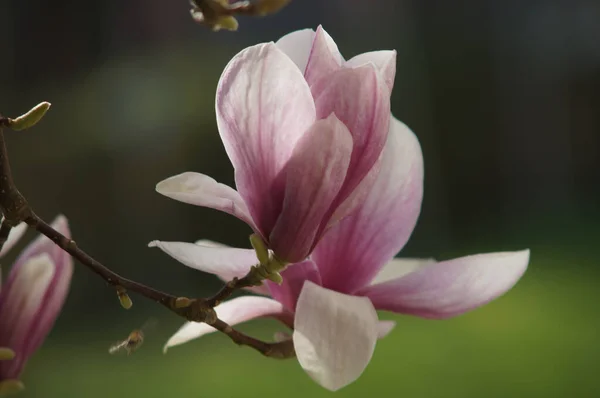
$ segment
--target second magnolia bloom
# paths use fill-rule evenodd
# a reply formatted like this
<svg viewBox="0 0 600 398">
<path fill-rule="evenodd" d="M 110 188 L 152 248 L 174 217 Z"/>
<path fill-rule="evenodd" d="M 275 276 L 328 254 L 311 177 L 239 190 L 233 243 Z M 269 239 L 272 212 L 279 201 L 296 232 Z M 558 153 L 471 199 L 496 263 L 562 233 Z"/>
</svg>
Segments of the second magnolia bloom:
<svg viewBox="0 0 600 398">
<path fill-rule="evenodd" d="M 233 58 L 223 72 L 217 90 L 216 103 L 217 123 L 225 148 L 234 167 L 237 191 L 199 173 L 185 173 L 168 179 L 156 185 L 158 192 L 180 201 L 218 209 L 234 215 L 248 223 L 280 260 L 290 263 L 300 261 L 307 257 L 327 230 L 349 214 L 364 198 L 371 186 L 378 171 L 377 163 L 388 134 L 390 117 L 390 92 L 395 62 L 395 52 L 389 51 L 345 63 L 331 39 L 321 28 L 316 31 L 302 31 L 284 38 L 277 43 L 266 43 L 247 48 Z M 301 57 L 297 52 L 305 49 L 307 40 L 315 45 Z"/>
<path fill-rule="evenodd" d="M 0 389 L 23 388 L 18 380 L 29 357 L 39 348 L 58 316 L 68 293 L 73 271 L 73 262 L 69 255 L 45 236 L 40 236 L 25 248 L 12 267 L 0 292 L 0 346 L 10 349 L 15 356 L 0 362 Z M 22 224 L 12 230 L 0 254 L 1 257 L 12 247 L 25 231 L 27 226 Z M 70 237 L 70 233 L 67 220 L 64 216 L 58 216 L 51 226 L 65 236 Z"/>
<path fill-rule="evenodd" d="M 278 254 L 279 242 L 291 243 L 294 261 L 284 272 L 281 286 L 270 281 L 252 291 L 270 297 L 238 297 L 215 308 L 220 319 L 232 325 L 258 317 L 273 316 L 294 330 L 292 337 L 299 363 L 312 378 L 327 389 L 338 390 L 360 377 L 372 357 L 377 340 L 391 331 L 394 322 L 378 320 L 376 309 L 437 319 L 455 316 L 483 305 L 506 292 L 518 281 L 528 265 L 529 251 L 481 254 L 446 261 L 393 259 L 409 239 L 419 216 L 423 192 L 423 159 L 418 139 L 404 124 L 393 118 L 384 134 L 383 151 L 379 150 L 380 133 L 372 116 L 380 100 L 371 90 L 369 100 L 356 109 L 355 98 L 345 95 L 341 87 L 329 101 L 320 102 L 318 96 L 326 80 L 346 76 L 348 87 L 356 82 L 349 78 L 359 71 L 370 77 L 375 70 L 377 84 L 384 82 L 387 100 L 394 81 L 395 53 L 384 51 L 360 55 L 344 63 L 333 41 L 320 27 L 317 32 L 299 31 L 282 38 L 276 45 L 285 51 L 303 73 L 315 99 L 317 116 L 323 104 L 323 118 L 342 108 L 355 113 L 339 118 L 350 132 L 353 126 L 362 126 L 357 131 L 369 131 L 369 136 L 352 135 L 352 153 L 343 179 L 314 178 L 317 168 L 307 163 L 304 168 L 287 166 L 298 160 L 288 159 L 272 182 L 273 191 L 265 190 L 261 175 L 254 175 L 261 149 L 287 139 L 287 129 L 275 130 L 265 135 L 262 129 L 249 129 L 255 136 L 247 137 L 249 148 L 237 148 L 244 140 L 224 140 L 229 155 L 237 154 L 236 181 L 243 199 L 233 190 L 198 174 L 185 174 L 159 184 L 159 192 L 185 202 L 219 208 L 246 220 L 257 230 L 270 231 L 268 244 Z M 188 266 L 217 275 L 225 280 L 244 276 L 257 261 L 254 250 L 229 248 L 203 241 L 192 243 L 155 241 L 151 243 Z M 324 158 L 336 146 L 340 154 L 346 151 L 348 134 L 330 134 L 329 139 L 337 139 L 320 147 L 299 147 L 311 152 L 301 155 L 321 168 L 335 167 Z M 165 348 L 181 344 L 215 330 L 206 324 L 188 322 L 169 340 Z M 322 190 L 338 192 L 316 223 L 317 228 L 305 229 L 303 222 L 314 202 L 319 209 Z M 232 106 L 227 108 L 234 128 L 241 129 L 258 124 L 258 114 L 246 113 L 237 126 Z M 237 69 L 244 69 L 243 62 L 254 62 L 242 56 L 258 48 L 275 50 L 272 44 L 253 47 L 235 58 L 228 67 L 237 63 Z M 239 96 L 230 100 L 218 100 L 218 104 L 271 99 Z M 363 157 L 354 157 L 356 148 L 362 156 L 377 154 L 377 158 L 362 165 Z M 261 73 L 244 81 L 244 87 L 252 87 L 254 79 L 260 79 Z M 291 91 L 274 96 L 274 100 L 284 95 L 290 99 L 298 93 Z M 257 207 L 253 211 L 246 197 L 249 192 Z M 332 115 L 320 123 L 338 124 Z M 342 169 L 344 156 L 338 155 L 336 166 Z M 277 154 L 266 153 L 268 165 Z M 266 209 L 281 209 L 276 217 Z M 293 251 L 296 242 L 304 249 Z M 357 169 L 363 177 L 353 179 Z M 284 127 L 286 121 L 273 115 Z M 228 79 L 228 68 L 221 79 Z M 307 230 L 317 233 L 306 236 Z M 259 200 L 267 202 L 262 208 Z M 277 228 L 262 229 L 271 225 Z"/>
</svg>

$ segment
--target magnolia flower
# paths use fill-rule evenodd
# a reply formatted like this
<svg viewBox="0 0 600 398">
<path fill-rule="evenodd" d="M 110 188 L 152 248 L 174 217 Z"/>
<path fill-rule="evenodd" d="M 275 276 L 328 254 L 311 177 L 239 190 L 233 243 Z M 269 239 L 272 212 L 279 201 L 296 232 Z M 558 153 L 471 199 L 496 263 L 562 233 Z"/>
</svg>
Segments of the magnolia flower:
<svg viewBox="0 0 600 398">
<path fill-rule="evenodd" d="M 233 299 L 215 308 L 219 318 L 232 325 L 260 317 L 275 317 L 293 330 L 292 339 L 299 363 L 314 380 L 327 389 L 338 390 L 360 377 L 372 357 L 377 339 L 386 336 L 394 326 L 394 322 L 378 320 L 376 309 L 436 319 L 452 317 L 481 306 L 506 292 L 518 281 L 528 265 L 530 251 L 482 254 L 438 262 L 434 260 L 402 260 L 393 258 L 407 242 L 417 222 L 423 196 L 423 159 L 419 143 L 412 131 L 393 117 L 380 161 L 380 169 L 366 194 L 351 214 L 329 229 L 308 258 L 290 265 L 281 273 L 284 282 L 280 285 L 270 281 L 253 291 L 269 297 L 246 296 Z M 193 243 L 155 241 L 151 243 L 187 266 L 217 275 L 224 280 L 244 276 L 257 261 L 253 250 L 230 248 L 204 241 Z M 210 325 L 188 322 L 167 343 L 165 348 L 181 344 L 214 331 Z M 281 40 L 301 42 L 307 32 L 295 32 Z"/>
<path fill-rule="evenodd" d="M 18 380 L 27 360 L 39 347 L 52 327 L 61 309 L 67 295 L 73 270 L 72 258 L 46 237 L 41 236 L 24 249 L 12 267 L 9 275 L 0 292 L 0 348 L 6 352 L 11 352 L 12 359 L 0 361 L 0 391 L 23 387 Z M 26 224 L 21 224 L 12 230 L 8 240 L 0 253 L 1 258 L 13 246 L 26 230 Z M 71 236 L 65 216 L 58 216 L 51 225 L 67 237 Z"/>
<path fill-rule="evenodd" d="M 395 51 L 383 51 L 363 54 L 345 62 L 328 34 L 321 27 L 315 32 L 308 30 L 295 32 L 274 43 L 259 44 L 241 51 L 227 65 L 219 81 L 216 98 L 217 125 L 227 153 L 234 167 L 237 191 L 203 174 L 187 172 L 160 182 L 156 189 L 161 194 L 186 203 L 213 208 L 229 213 L 246 222 L 262 239 L 280 261 L 290 263 L 304 260 L 327 230 L 349 214 L 364 199 L 378 172 L 378 161 L 388 133 L 390 116 L 390 95 L 395 73 Z"/>
</svg>

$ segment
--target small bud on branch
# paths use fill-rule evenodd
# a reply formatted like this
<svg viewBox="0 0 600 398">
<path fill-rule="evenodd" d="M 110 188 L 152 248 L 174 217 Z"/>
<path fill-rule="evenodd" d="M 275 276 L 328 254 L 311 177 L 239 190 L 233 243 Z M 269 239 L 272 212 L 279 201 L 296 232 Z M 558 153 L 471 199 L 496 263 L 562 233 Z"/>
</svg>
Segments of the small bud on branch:
<svg viewBox="0 0 600 398">
<path fill-rule="evenodd" d="M 222 29 L 236 31 L 239 25 L 235 16 L 239 15 L 254 16 L 265 16 L 277 12 L 290 2 L 290 0 L 267 0 L 245 1 L 239 1 L 231 3 L 227 0 L 190 0 L 192 6 L 191 13 L 193 19 L 197 22 L 207 26 L 214 31 L 218 31 Z"/>
<path fill-rule="evenodd" d="M 27 129 L 33 126 L 39 122 L 50 108 L 51 104 L 47 102 L 42 102 L 34 107 L 26 113 L 14 119 L 9 118 L 7 123 L 8 127 L 15 131 L 19 131 Z"/>
</svg>

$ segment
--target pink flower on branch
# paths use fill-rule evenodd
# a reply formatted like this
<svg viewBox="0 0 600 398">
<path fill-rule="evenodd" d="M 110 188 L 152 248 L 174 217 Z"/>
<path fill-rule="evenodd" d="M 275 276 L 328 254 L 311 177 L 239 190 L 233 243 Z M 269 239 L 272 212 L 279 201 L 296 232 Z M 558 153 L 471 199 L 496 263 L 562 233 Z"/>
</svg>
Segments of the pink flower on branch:
<svg viewBox="0 0 600 398">
<path fill-rule="evenodd" d="M 308 257 L 288 266 L 282 273 L 283 283 L 279 285 L 270 281 L 254 291 L 268 297 L 238 297 L 215 308 L 219 318 L 231 325 L 260 317 L 275 317 L 293 329 L 292 339 L 299 363 L 314 380 L 327 389 L 336 390 L 349 384 L 360 376 L 373 356 L 377 339 L 385 336 L 394 326 L 394 322 L 378 320 L 376 309 L 436 319 L 452 317 L 481 306 L 508 291 L 521 277 L 528 265 L 529 251 L 481 254 L 446 261 L 393 259 L 409 239 L 419 216 L 423 192 L 423 159 L 418 139 L 402 122 L 392 118 L 382 153 L 376 162 L 378 170 L 365 179 L 368 189 L 355 195 L 351 214 L 329 226 Z M 158 247 L 187 266 L 217 275 L 225 280 L 244 276 L 257 261 L 255 250 L 230 248 L 204 241 L 193 243 L 155 241 L 150 245 Z M 341 57 L 331 39 L 320 28 L 316 33 L 309 31 L 294 32 L 277 43 L 293 43 L 292 48 L 310 53 L 308 60 L 293 52 L 291 56 L 310 82 L 314 78 L 313 88 L 332 76 L 323 78 L 310 68 L 312 58 L 325 46 L 330 57 L 319 56 L 319 61 L 335 70 Z M 165 348 L 181 344 L 214 331 L 210 325 L 188 322 L 167 343 Z M 378 77 L 393 84 L 393 68 L 382 52 L 358 55 L 346 65 L 368 59 L 377 66 Z M 196 190 L 175 198 L 192 203 L 199 203 L 206 193 L 198 185 Z M 286 229 L 288 234 L 294 234 L 294 220 L 287 220 L 293 224 Z"/>
<path fill-rule="evenodd" d="M 0 361 L 0 391 L 3 383 L 15 385 L 28 359 L 40 346 L 52 327 L 63 305 L 69 289 L 74 264 L 70 256 L 46 237 L 41 236 L 25 248 L 12 267 L 7 279 L 2 285 L 0 292 L 0 347 L 7 348 L 14 352 L 14 359 Z M 23 234 L 27 227 L 24 223 L 12 230 L 8 240 L 4 246 L 0 256 L 4 256 Z M 64 216 L 58 216 L 52 224 L 53 228 L 69 238 L 70 236 L 67 220 Z"/>
<path fill-rule="evenodd" d="M 217 125 L 227 153 L 234 167 L 237 191 L 201 174 L 188 172 L 167 179 L 156 185 L 159 193 L 180 201 L 225 211 L 245 221 L 263 240 L 279 260 L 287 263 L 301 261 L 307 257 L 327 230 L 349 214 L 364 198 L 378 171 L 378 161 L 388 133 L 390 116 L 390 92 L 395 69 L 395 51 L 366 54 L 344 63 L 333 41 L 321 27 L 316 33 L 309 30 L 296 32 L 283 38 L 277 43 L 266 43 L 247 48 L 234 57 L 225 68 L 218 85 L 216 99 Z"/>
</svg>

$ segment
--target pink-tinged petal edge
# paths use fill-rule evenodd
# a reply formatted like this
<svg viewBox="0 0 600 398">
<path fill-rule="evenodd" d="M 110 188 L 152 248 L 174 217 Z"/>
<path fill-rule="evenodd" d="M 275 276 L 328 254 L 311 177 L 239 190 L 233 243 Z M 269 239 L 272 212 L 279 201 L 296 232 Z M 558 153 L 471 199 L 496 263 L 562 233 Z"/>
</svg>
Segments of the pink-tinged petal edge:
<svg viewBox="0 0 600 398">
<path fill-rule="evenodd" d="M 226 67 L 220 79 L 216 96 L 216 111 L 218 128 L 227 153 L 235 169 L 236 187 L 249 209 L 250 214 L 259 232 L 265 237 L 269 235 L 282 206 L 285 184 L 281 179 L 281 172 L 286 165 L 297 143 L 316 119 L 314 103 L 310 90 L 299 69 L 289 58 L 272 43 L 264 43 L 247 48 L 236 55 Z"/>
<path fill-rule="evenodd" d="M 347 293 L 352 293 L 369 283 L 387 262 L 404 247 L 412 232 L 419 216 L 423 193 L 423 158 L 418 140 L 412 131 L 394 117 L 382 156 L 380 171 L 365 200 L 353 213 L 328 231 L 313 252 L 313 259 L 320 269 L 323 285 L 335 290 Z"/>
<path fill-rule="evenodd" d="M 156 191 L 161 194 L 175 200 L 190 204 L 219 210 L 235 216 L 248 224 L 253 230 L 257 230 L 255 226 L 248 209 L 244 201 L 237 191 L 226 185 L 219 183 L 210 177 L 199 173 L 189 172 L 184 173 L 168 178 L 160 182 L 156 186 Z"/>
<path fill-rule="evenodd" d="M 316 31 L 305 70 L 304 76 L 309 85 L 315 83 L 341 68 L 343 59 L 334 40 L 331 37 L 320 25 Z"/>
<path fill-rule="evenodd" d="M 195 243 L 179 242 L 168 242 L 155 240 L 149 243 L 148 246 L 158 248 L 179 262 L 191 268 L 204 272 L 216 275 L 226 283 L 236 277 L 241 278 L 247 274 L 252 266 L 258 263 L 254 249 L 249 249 L 231 248 L 224 245 L 220 246 L 208 241 L 199 241 Z M 265 285 L 246 289 L 259 294 L 268 294 L 268 290 Z"/>
<path fill-rule="evenodd" d="M 377 313 L 368 299 L 346 295 L 323 288 L 310 282 L 306 282 L 298 300 L 294 325 L 293 340 L 299 363 L 311 378 L 327 389 L 335 391 L 353 382 L 363 373 L 373 354 L 379 333 Z"/>
<path fill-rule="evenodd" d="M 317 121 L 306 133 L 298 143 L 285 170 L 285 196 L 281 213 L 268 240 L 270 249 L 281 259 L 291 263 L 301 261 L 308 256 L 314 244 L 319 228 L 344 182 L 352 151 L 352 138 L 345 125 L 332 114 L 325 119 Z"/>
<path fill-rule="evenodd" d="M 25 223 L 21 223 L 15 227 L 11 229 L 9 236 L 7 239 L 0 252 L 0 258 L 7 254 L 10 249 L 17 243 L 26 231 L 29 226 Z M 0 276 L 0 283 L 1 281 L 1 274 Z"/>
<path fill-rule="evenodd" d="M 278 302 L 269 298 L 250 296 L 243 296 L 225 302 L 214 308 L 218 317 L 231 326 L 257 318 L 262 317 L 274 317 L 287 325 L 291 325 L 291 315 L 285 311 L 282 305 Z M 213 332 L 217 330 L 204 323 L 187 322 L 168 340 L 163 349 L 165 353 L 168 348 L 179 345 Z"/>
<path fill-rule="evenodd" d="M 368 297 L 377 309 L 435 319 L 443 319 L 458 315 L 481 306 L 502 295 L 514 286 L 524 273 L 528 265 L 530 254 L 529 250 L 514 252 L 503 252 L 473 255 L 437 263 L 420 268 L 402 277 L 379 284 L 368 286 L 356 293 Z"/>
<path fill-rule="evenodd" d="M 333 113 L 350 131 L 353 141 L 353 151 L 345 182 L 330 210 L 331 216 L 353 192 L 367 176 L 378 161 L 386 142 L 390 126 L 390 97 L 388 91 L 379 74 L 371 63 L 354 69 L 343 68 L 316 83 L 311 87 L 315 100 L 318 118 L 323 118 Z M 321 234 L 331 225 L 324 223 L 321 227 Z M 337 214 L 340 219 L 345 216 Z M 348 213 L 353 209 L 347 208 Z"/>
<path fill-rule="evenodd" d="M 321 280 L 318 269 L 315 263 L 309 260 L 289 265 L 281 274 L 283 281 L 282 285 L 269 281 L 267 283 L 270 293 L 273 298 L 283 304 L 285 308 L 291 311 L 295 311 L 297 301 L 304 284 L 307 280 L 319 285 L 321 284 Z"/>
<path fill-rule="evenodd" d="M 397 54 L 395 50 L 382 50 L 380 51 L 376 51 L 360 54 L 347 61 L 344 66 L 354 68 L 370 63 L 374 64 L 381 74 L 384 81 L 389 90 L 390 94 L 393 89 L 396 71 L 396 60 Z"/>
</svg>

